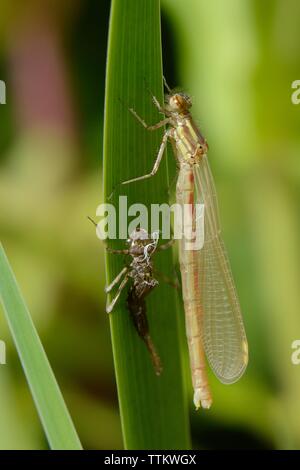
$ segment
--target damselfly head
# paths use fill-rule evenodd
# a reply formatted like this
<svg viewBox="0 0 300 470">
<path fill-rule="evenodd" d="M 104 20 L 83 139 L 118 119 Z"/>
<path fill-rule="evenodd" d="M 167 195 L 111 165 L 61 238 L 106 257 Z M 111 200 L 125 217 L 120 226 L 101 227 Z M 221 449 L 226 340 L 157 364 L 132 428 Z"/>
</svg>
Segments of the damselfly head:
<svg viewBox="0 0 300 470">
<path fill-rule="evenodd" d="M 132 247 L 136 246 L 143 247 L 147 245 L 152 242 L 152 239 L 145 229 L 137 227 L 131 234 L 129 239 L 127 240 L 128 244 Z"/>
<path fill-rule="evenodd" d="M 192 106 L 192 102 L 190 97 L 187 94 L 180 92 L 172 94 L 166 96 L 166 103 L 167 109 L 171 112 L 182 112 L 187 110 Z"/>
<path fill-rule="evenodd" d="M 131 243 L 132 241 L 136 241 L 149 240 L 150 236 L 145 229 L 138 227 L 131 233 L 129 240 L 128 238 L 128 242 Z"/>
<path fill-rule="evenodd" d="M 158 239 L 155 231 L 155 236 L 153 233 L 152 235 L 148 234 L 146 230 L 138 227 L 131 233 L 130 238 L 126 241 L 130 246 L 130 253 L 133 255 L 139 255 L 146 252 L 149 254 L 154 251 L 155 251 Z"/>
</svg>

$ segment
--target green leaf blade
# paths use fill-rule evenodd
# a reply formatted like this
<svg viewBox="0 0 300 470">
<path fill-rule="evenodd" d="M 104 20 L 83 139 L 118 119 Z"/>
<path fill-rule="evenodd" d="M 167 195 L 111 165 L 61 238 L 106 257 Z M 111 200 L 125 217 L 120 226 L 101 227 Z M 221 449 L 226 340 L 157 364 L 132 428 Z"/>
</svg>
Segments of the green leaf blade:
<svg viewBox="0 0 300 470">
<path fill-rule="evenodd" d="M 0 243 L 0 299 L 17 350 L 29 385 L 34 402 L 51 449 L 56 450 L 78 450 L 82 449 L 79 439 L 77 435 L 70 416 L 40 340 L 33 323 L 29 312 L 20 292 L 18 285 L 3 248 Z"/>
<path fill-rule="evenodd" d="M 152 203 L 162 204 L 168 202 L 168 182 L 167 159 L 165 155 L 155 178 L 121 187 L 117 185 L 122 181 L 150 172 L 162 138 L 162 130 L 148 132 L 135 120 L 127 108 L 132 107 L 150 124 L 158 122 L 162 117 L 153 105 L 148 89 L 162 102 L 163 98 L 160 23 L 160 5 L 158 0 L 113 0 L 111 14 L 106 85 L 106 99 L 104 141 L 104 189 L 106 201 L 115 187 L 113 201 L 118 210 L 118 194 L 127 195 L 129 205 L 142 202 L 149 210 Z M 175 289 L 161 283 L 146 301 L 151 336 L 162 360 L 164 369 L 160 377 L 155 376 L 146 348 L 134 329 L 126 305 L 125 291 L 110 317 L 114 359 L 124 440 L 126 449 L 182 449 L 190 447 L 187 401 L 184 391 L 181 351 L 181 335 Z M 109 253 L 106 258 L 107 283 L 111 282 L 124 265 L 122 257 Z M 173 275 L 173 255 L 169 250 L 155 257 L 155 267 L 166 275 Z M 123 248 L 124 244 L 117 234 L 117 240 L 111 243 L 114 248 Z M 119 217 L 124 220 L 127 212 L 123 209 Z"/>
</svg>

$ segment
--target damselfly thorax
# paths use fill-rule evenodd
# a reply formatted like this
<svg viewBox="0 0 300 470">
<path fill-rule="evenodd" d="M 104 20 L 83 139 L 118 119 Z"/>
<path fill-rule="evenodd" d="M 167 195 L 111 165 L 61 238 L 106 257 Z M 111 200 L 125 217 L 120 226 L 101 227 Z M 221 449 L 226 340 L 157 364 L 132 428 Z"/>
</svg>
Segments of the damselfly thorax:
<svg viewBox="0 0 300 470">
<path fill-rule="evenodd" d="M 189 165 L 199 164 L 203 155 L 207 154 L 208 145 L 191 117 L 190 113 L 186 113 L 183 115 L 179 114 L 176 118 L 177 122 L 173 129 L 170 130 L 170 139 L 175 149 L 175 154 L 179 165 L 185 163 Z M 175 125 L 175 118 L 172 119 L 172 124 Z"/>
</svg>

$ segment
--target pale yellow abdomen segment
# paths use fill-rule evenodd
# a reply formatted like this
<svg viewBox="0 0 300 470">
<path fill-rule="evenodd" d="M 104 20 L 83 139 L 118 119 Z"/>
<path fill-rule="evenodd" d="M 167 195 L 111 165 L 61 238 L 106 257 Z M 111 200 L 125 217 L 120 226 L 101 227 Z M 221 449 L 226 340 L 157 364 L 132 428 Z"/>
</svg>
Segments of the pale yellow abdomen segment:
<svg viewBox="0 0 300 470">
<path fill-rule="evenodd" d="M 201 306 L 199 286 L 199 271 L 198 252 L 191 249 L 186 249 L 186 246 L 190 246 L 190 239 L 186 245 L 186 241 L 183 237 L 180 241 L 179 253 L 182 282 L 182 289 L 185 313 L 186 332 L 189 351 L 190 364 L 194 394 L 194 403 L 196 407 L 210 408 L 212 402 L 212 398 L 207 377 L 204 350 L 203 349 L 201 329 L 203 312 Z M 189 204 L 191 208 L 189 221 L 185 220 L 190 226 L 194 225 L 193 219 L 194 191 L 194 177 L 192 168 L 188 165 L 182 165 L 180 171 L 178 179 L 176 192 L 177 198 L 177 203 L 183 207 Z"/>
</svg>

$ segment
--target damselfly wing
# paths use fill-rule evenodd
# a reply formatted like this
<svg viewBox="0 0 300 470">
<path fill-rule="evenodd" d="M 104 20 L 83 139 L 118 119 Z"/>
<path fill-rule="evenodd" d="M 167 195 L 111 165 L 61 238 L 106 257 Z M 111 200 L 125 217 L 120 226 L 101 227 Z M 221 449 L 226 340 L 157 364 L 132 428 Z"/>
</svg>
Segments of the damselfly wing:
<svg viewBox="0 0 300 470">
<path fill-rule="evenodd" d="M 203 248 L 198 251 L 199 283 L 202 314 L 202 335 L 205 352 L 209 363 L 212 369 L 221 382 L 229 384 L 238 380 L 245 370 L 248 362 L 248 347 L 238 298 L 229 262 L 221 234 L 217 200 L 214 182 L 206 155 L 204 155 L 198 164 L 194 166 L 196 204 L 204 204 L 204 241 Z"/>
</svg>

